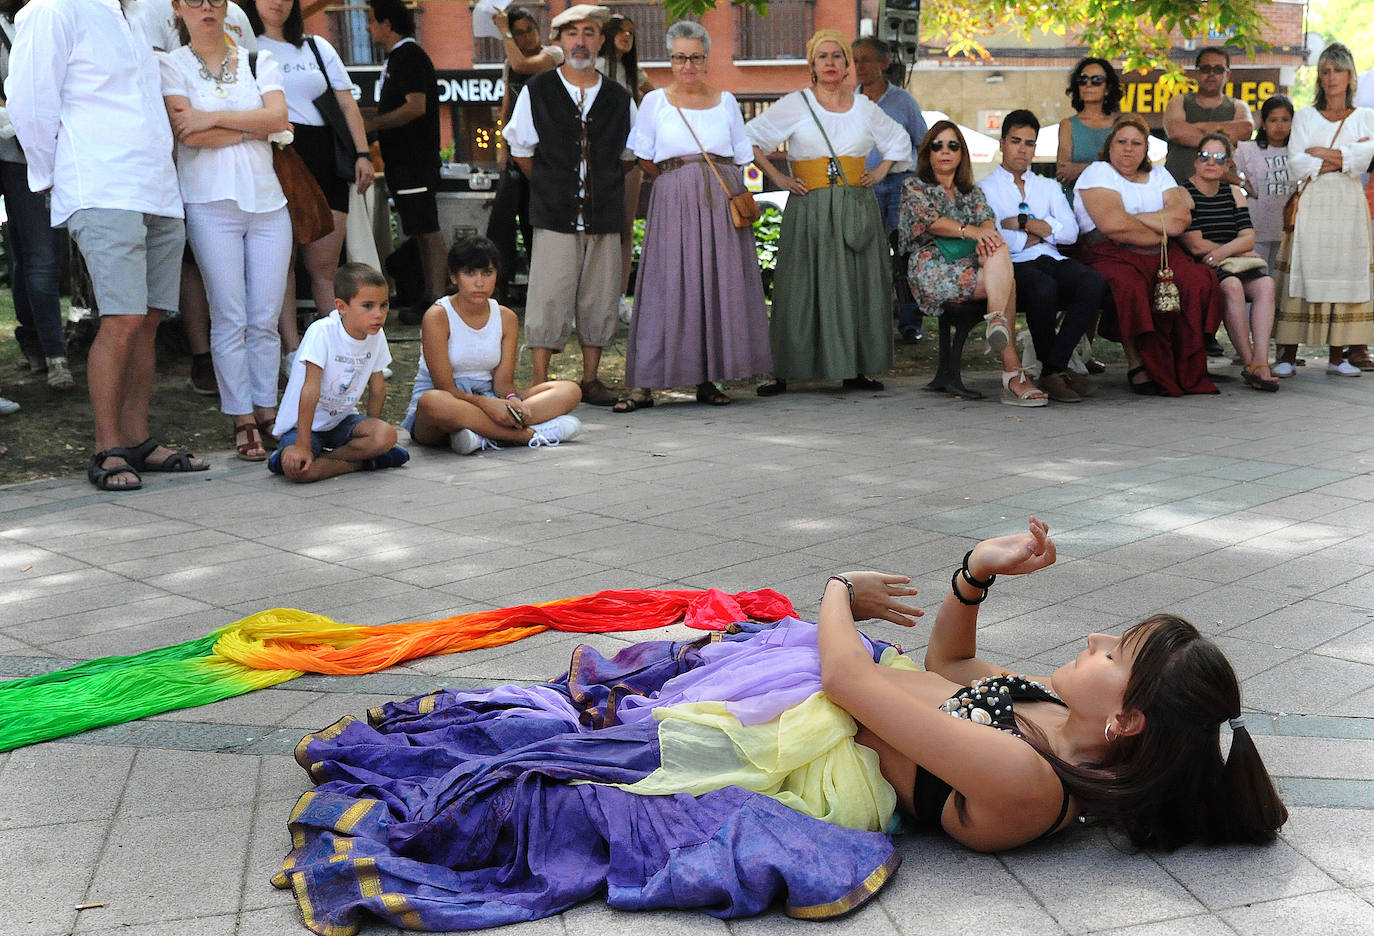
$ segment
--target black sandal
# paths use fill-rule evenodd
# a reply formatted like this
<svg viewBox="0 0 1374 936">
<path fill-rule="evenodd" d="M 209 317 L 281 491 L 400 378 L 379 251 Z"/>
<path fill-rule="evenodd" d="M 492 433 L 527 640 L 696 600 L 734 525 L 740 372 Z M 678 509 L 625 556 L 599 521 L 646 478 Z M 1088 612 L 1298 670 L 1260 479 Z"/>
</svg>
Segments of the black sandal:
<svg viewBox="0 0 1374 936">
<path fill-rule="evenodd" d="M 175 452 L 159 463 L 148 463 L 147 458 L 162 445 L 154 437 L 150 437 L 129 451 L 128 460 L 138 471 L 149 472 L 182 473 L 209 470 L 208 462 L 197 465 L 192 462 L 195 458 L 193 453 L 186 451 Z"/>
<path fill-rule="evenodd" d="M 1151 379 L 1139 382 L 1133 380 L 1135 375 L 1146 372 L 1146 368 L 1144 365 L 1128 370 L 1127 375 L 1128 384 L 1132 392 L 1139 395 L 1158 396 L 1160 392 L 1158 384 Z"/>
<path fill-rule="evenodd" d="M 696 402 L 714 406 L 723 406 L 731 403 L 732 399 L 712 382 L 706 382 L 698 385 L 696 392 Z"/>
<path fill-rule="evenodd" d="M 641 387 L 631 391 L 628 395 L 617 400 L 612 406 L 612 411 L 618 413 L 632 413 L 639 409 L 653 408 L 655 400 L 650 391 Z"/>
<path fill-rule="evenodd" d="M 87 475 L 89 482 L 102 491 L 118 492 L 123 491 L 135 491 L 141 489 L 141 477 L 134 465 L 134 454 L 127 449 L 116 447 L 99 452 L 92 456 L 88 464 Z M 108 468 L 104 467 L 103 462 L 112 457 L 124 458 L 126 464 Z M 132 476 L 133 483 L 111 484 L 110 479 L 122 475 Z"/>
<path fill-rule="evenodd" d="M 842 383 L 843 388 L 849 390 L 876 391 L 881 391 L 885 389 L 884 385 L 881 381 L 859 373 L 856 377 L 844 379 Z"/>
</svg>

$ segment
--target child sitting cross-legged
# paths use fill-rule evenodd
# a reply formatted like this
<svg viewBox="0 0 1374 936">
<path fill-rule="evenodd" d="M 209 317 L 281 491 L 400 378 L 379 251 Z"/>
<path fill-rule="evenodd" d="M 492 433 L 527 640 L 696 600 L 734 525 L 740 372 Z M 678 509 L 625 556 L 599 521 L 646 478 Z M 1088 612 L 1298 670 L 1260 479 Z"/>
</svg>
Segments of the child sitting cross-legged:
<svg viewBox="0 0 1374 936">
<path fill-rule="evenodd" d="M 380 418 L 386 391 L 383 370 L 392 360 L 382 328 L 389 312 L 389 290 L 383 275 L 365 264 L 350 263 L 340 267 L 334 279 L 335 311 L 310 325 L 301 341 L 279 409 L 274 433 L 281 441 L 268 463 L 269 470 L 300 483 L 316 481 L 359 470 L 371 470 L 400 466 L 409 460 L 409 454 L 397 445 L 396 429 Z M 368 416 L 362 416 L 356 409 L 365 389 L 368 396 Z"/>
<path fill-rule="evenodd" d="M 402 424 L 417 443 L 433 446 L 446 445 L 463 455 L 516 443 L 534 448 L 572 440 L 581 432 L 581 421 L 568 414 L 582 401 L 578 384 L 564 380 L 547 381 L 531 387 L 523 396 L 515 391 L 514 378 L 519 326 L 515 313 L 493 300 L 500 254 L 494 243 L 483 236 L 457 239 L 447 257 L 452 290 L 428 309 L 422 321 L 422 355 L 409 408 Z"/>
</svg>

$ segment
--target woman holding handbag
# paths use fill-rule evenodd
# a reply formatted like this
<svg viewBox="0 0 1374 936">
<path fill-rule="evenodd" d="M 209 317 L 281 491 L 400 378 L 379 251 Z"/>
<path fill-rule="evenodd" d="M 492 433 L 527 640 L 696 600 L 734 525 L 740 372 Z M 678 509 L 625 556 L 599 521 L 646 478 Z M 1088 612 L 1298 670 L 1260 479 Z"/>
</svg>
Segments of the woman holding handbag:
<svg viewBox="0 0 1374 936">
<path fill-rule="evenodd" d="M 732 220 L 731 199 L 746 191 L 740 167 L 753 159 L 753 153 L 735 97 L 705 83 L 710 36 L 701 25 L 683 20 L 667 29 L 666 41 L 674 82 L 644 97 L 629 143 L 645 173 L 655 180 L 648 208 L 627 349 L 626 386 L 637 388 L 614 405 L 615 412 L 629 412 L 654 404 L 650 388 L 696 385 L 697 401 L 715 406 L 731 402 L 715 381 L 751 377 L 771 369 L 766 306 L 751 219 Z"/>
<path fill-rule="evenodd" d="M 1013 268 L 1008 247 L 998 229 L 997 221 L 981 187 L 975 185 L 968 149 L 958 125 L 946 119 L 932 125 L 919 147 L 916 172 L 904 185 L 898 224 L 899 248 L 909 256 L 908 276 L 913 294 L 925 314 L 939 315 L 946 300 L 987 299 L 987 338 L 989 350 L 999 355 L 1003 365 L 1001 402 L 1013 406 L 1036 407 L 1048 405 L 1048 394 L 1038 389 L 1022 368 L 1014 340 L 1016 312 Z"/>
<path fill-rule="evenodd" d="M 346 233 L 350 184 L 362 195 L 371 186 L 374 174 L 361 115 L 352 93 L 353 84 L 336 50 L 322 37 L 305 35 L 300 0 L 259 0 L 244 6 L 262 50 L 271 52 L 283 69 L 284 92 L 294 137 L 292 145 L 324 192 L 333 216 L 333 231 L 299 249 L 311 282 L 311 295 L 320 314 L 333 309 L 333 279 L 339 264 L 341 248 Z M 279 324 L 285 359 L 282 370 L 289 371 L 290 360 L 300 342 L 296 313 L 296 254 L 293 246 Z"/>
<path fill-rule="evenodd" d="M 1208 376 L 1204 334 L 1214 333 L 1222 318 L 1224 301 L 1214 273 L 1173 242 L 1191 223 L 1189 199 L 1165 168 L 1152 166 L 1147 153 L 1148 127 L 1139 116 L 1128 115 L 1118 118 L 1097 161 L 1084 170 L 1075 186 L 1074 208 L 1080 231 L 1080 260 L 1097 270 L 1107 280 L 1112 303 L 1100 322 L 1102 336 L 1122 341 L 1129 367 L 1127 378 L 1131 390 L 1139 395 L 1176 395 L 1218 392 Z M 1162 281 L 1172 280 L 1171 309 L 1158 300 Z"/>
<path fill-rule="evenodd" d="M 1243 189 L 1223 181 L 1234 154 L 1231 139 L 1222 133 L 1208 133 L 1199 141 L 1194 174 L 1182 184 L 1193 200 L 1192 222 L 1180 239 L 1186 250 L 1216 272 L 1226 304 L 1224 325 L 1241 361 L 1243 381 L 1254 390 L 1276 392 L 1280 382 L 1271 372 L 1268 363 L 1275 304 L 1274 283 L 1264 259 L 1255 250 L 1255 232 Z"/>
<path fill-rule="evenodd" d="M 277 326 L 293 233 L 285 196 L 274 169 L 268 135 L 290 129 L 280 67 L 269 51 L 251 54 L 228 42 L 224 32 L 225 0 L 173 0 L 183 47 L 160 56 L 162 92 L 177 143 L 176 159 L 188 239 L 204 279 L 210 307 L 211 352 L 220 392 L 221 410 L 232 417 L 235 448 L 242 460 L 266 460 L 265 429 L 275 422 L 280 348 Z"/>
<path fill-rule="evenodd" d="M 1315 104 L 1296 111 L 1290 136 L 1288 166 L 1290 179 L 1303 180 L 1289 232 L 1284 235 L 1277 264 L 1279 305 L 1274 336 L 1284 362 L 1292 359 L 1297 343 L 1329 346 L 1328 375 L 1356 377 L 1365 369 L 1374 369 L 1367 348 L 1374 336 L 1374 296 L 1371 292 L 1371 231 L 1369 207 L 1360 188 L 1360 177 L 1374 156 L 1374 110 L 1353 106 L 1357 77 L 1352 55 L 1346 46 L 1336 42 L 1320 53 Z M 1350 346 L 1349 360 L 1344 357 L 1344 346 Z"/>
<path fill-rule="evenodd" d="M 882 390 L 884 384 L 866 375 L 890 369 L 893 360 L 891 314 L 893 298 L 889 249 L 873 187 L 892 169 L 910 168 L 911 142 L 904 128 L 864 95 L 855 93 L 848 78 L 853 57 L 848 43 L 837 30 L 820 30 L 805 46 L 813 80 L 810 88 L 786 95 L 746 125 L 759 166 L 774 184 L 790 193 L 782 224 L 770 327 L 775 379 L 757 388 L 762 397 L 786 392 L 788 379 L 842 379 L 845 389 Z M 784 176 L 767 157 L 785 143 L 792 174 Z M 884 161 L 866 170 L 865 158 L 876 145 Z"/>
</svg>

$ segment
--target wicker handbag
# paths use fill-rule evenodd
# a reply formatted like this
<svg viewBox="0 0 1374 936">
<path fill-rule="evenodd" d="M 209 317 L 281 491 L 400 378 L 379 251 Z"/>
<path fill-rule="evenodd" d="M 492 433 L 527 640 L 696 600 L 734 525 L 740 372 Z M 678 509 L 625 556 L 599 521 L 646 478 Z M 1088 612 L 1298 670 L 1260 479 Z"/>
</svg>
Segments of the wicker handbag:
<svg viewBox="0 0 1374 936">
<path fill-rule="evenodd" d="M 1181 308 L 1180 294 L 1168 261 L 1168 234 L 1162 230 L 1161 239 L 1161 256 L 1160 267 L 1156 274 L 1153 290 L 1152 306 L 1153 312 L 1172 314 L 1179 312 Z M 1163 222 L 1163 216 L 1161 211 L 1161 222 Z"/>
</svg>

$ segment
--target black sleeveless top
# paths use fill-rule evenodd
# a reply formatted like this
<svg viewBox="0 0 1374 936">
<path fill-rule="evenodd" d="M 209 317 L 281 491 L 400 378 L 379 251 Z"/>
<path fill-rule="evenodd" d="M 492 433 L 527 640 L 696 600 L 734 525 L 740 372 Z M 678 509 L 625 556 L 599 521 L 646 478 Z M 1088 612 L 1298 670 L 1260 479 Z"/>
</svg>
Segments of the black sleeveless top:
<svg viewBox="0 0 1374 936">
<path fill-rule="evenodd" d="M 1017 701 L 1045 701 L 1065 706 L 1063 700 L 1041 683 L 1021 676 L 1011 675 L 976 680 L 970 686 L 961 688 L 939 708 L 952 716 L 1020 735 L 1015 721 L 1013 703 Z M 913 788 L 914 819 L 920 827 L 940 828 L 943 809 L 954 788 L 936 775 L 918 766 Z M 1061 809 L 1053 822 L 1036 840 L 1044 838 L 1056 831 L 1067 814 L 1070 798 L 1068 789 L 1064 788 Z"/>
</svg>

